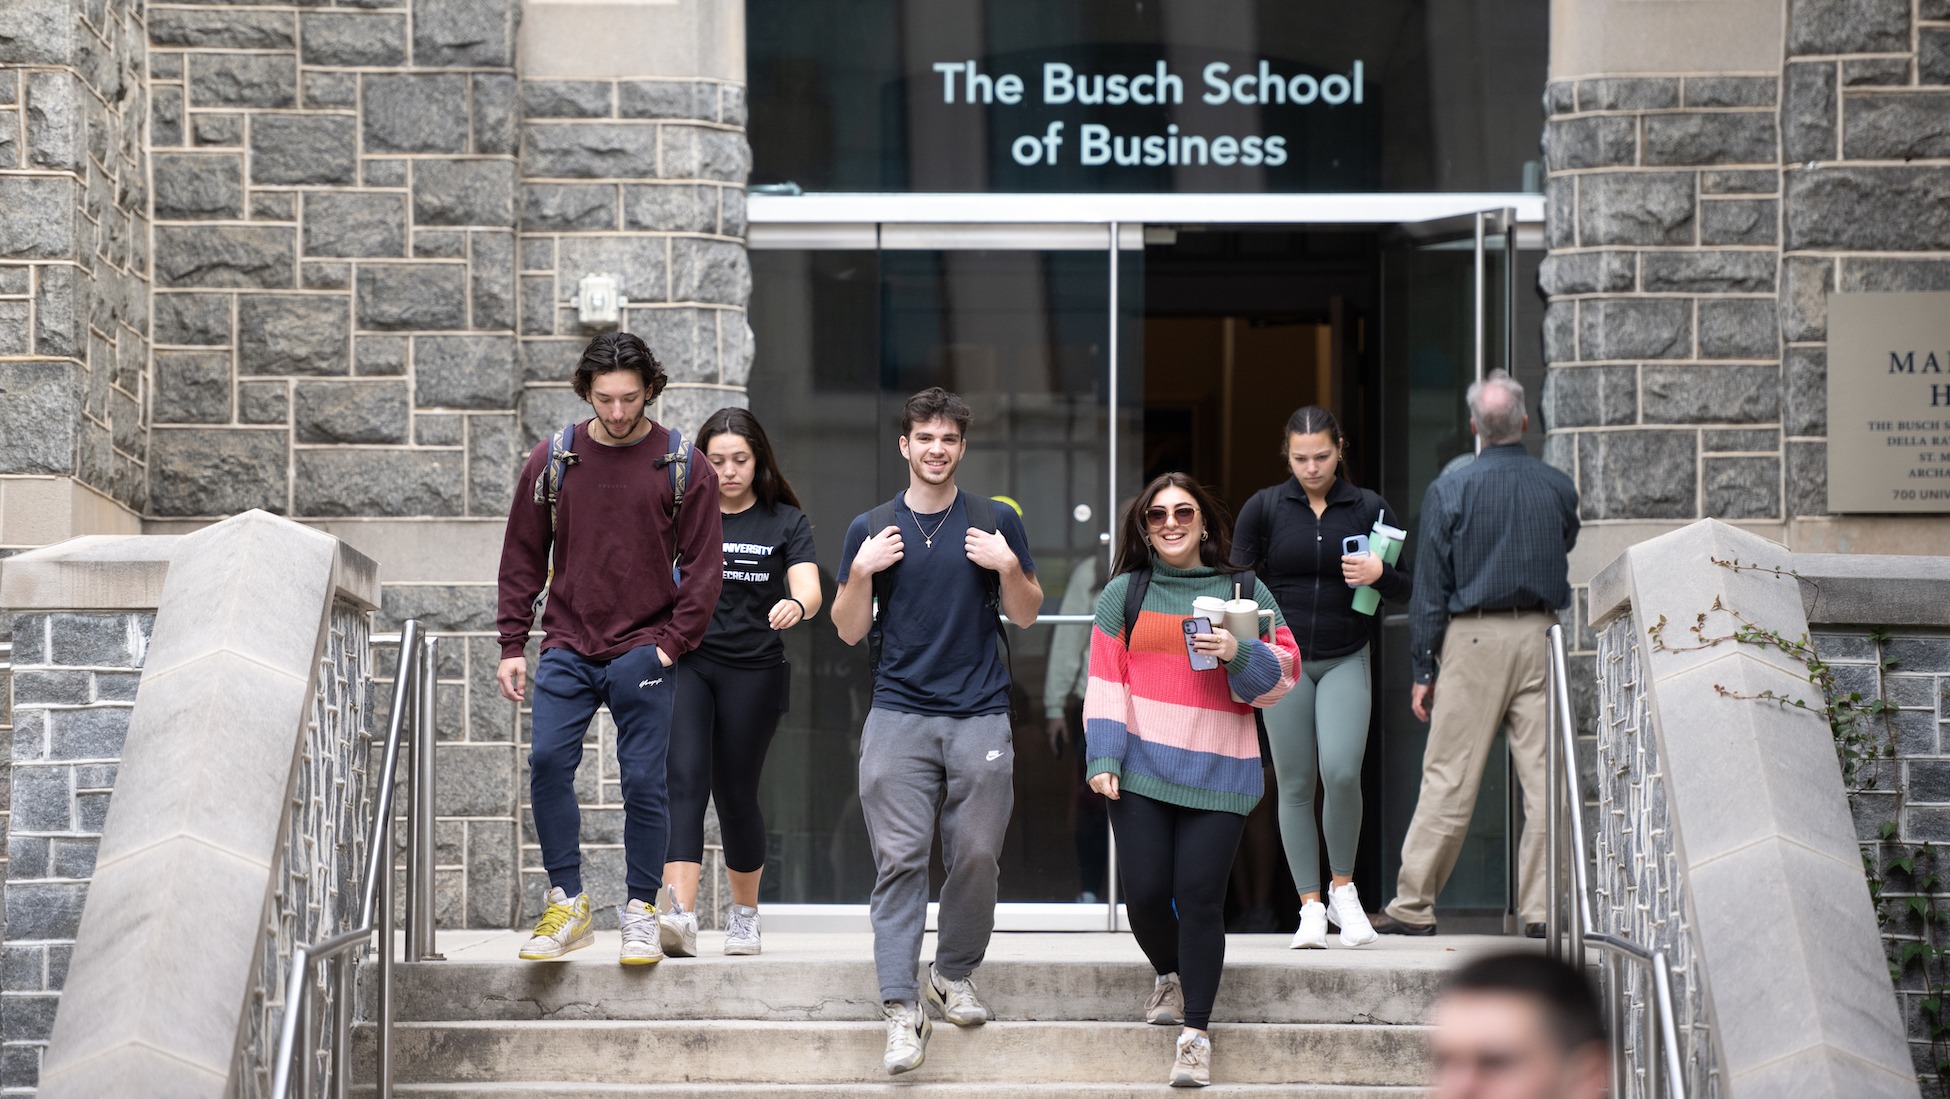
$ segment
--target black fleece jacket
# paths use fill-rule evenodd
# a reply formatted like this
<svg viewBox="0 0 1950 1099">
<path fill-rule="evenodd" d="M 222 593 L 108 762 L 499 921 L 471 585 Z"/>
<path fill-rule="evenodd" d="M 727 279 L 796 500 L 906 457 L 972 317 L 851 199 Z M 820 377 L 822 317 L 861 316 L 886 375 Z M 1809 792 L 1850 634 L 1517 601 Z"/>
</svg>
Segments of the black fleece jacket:
<svg viewBox="0 0 1950 1099">
<path fill-rule="evenodd" d="M 1298 643 L 1303 659 L 1326 659 L 1352 654 L 1368 643 L 1375 618 L 1352 610 L 1353 588 L 1348 587 L 1341 573 L 1341 549 L 1344 536 L 1369 534 L 1378 516 L 1385 510 L 1387 525 L 1401 527 L 1403 517 L 1375 492 L 1355 487 L 1341 477 L 1328 489 L 1325 512 L 1316 517 L 1299 482 L 1290 476 L 1285 482 L 1256 492 L 1239 514 L 1232 549 L 1232 562 L 1254 568 L 1273 594 Z M 1411 572 L 1384 563 L 1382 574 L 1374 586 L 1386 601 L 1405 602 L 1412 592 Z"/>
</svg>

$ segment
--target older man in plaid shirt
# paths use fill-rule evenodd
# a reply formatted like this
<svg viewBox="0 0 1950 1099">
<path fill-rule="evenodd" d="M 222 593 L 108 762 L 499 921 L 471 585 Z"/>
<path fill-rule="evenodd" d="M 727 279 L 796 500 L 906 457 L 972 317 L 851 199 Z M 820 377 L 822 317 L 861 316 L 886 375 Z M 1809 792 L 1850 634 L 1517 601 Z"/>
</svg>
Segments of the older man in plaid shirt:
<svg viewBox="0 0 1950 1099">
<path fill-rule="evenodd" d="M 1404 841 L 1396 897 L 1373 922 L 1382 933 L 1425 935 L 1437 932 L 1434 902 L 1454 867 L 1473 812 L 1488 751 L 1499 726 L 1509 725 L 1509 746 L 1523 791 L 1526 820 L 1519 852 L 1519 909 L 1528 934 L 1542 936 L 1546 909 L 1546 631 L 1571 598 L 1567 559 L 1579 529 L 1576 488 L 1564 473 L 1528 455 L 1520 441 L 1528 424 L 1522 386 L 1500 370 L 1471 386 L 1467 395 L 1472 428 L 1485 444 L 1477 460 L 1432 482 L 1424 501 L 1411 609 L 1412 709 L 1419 720 L 1432 720 L 1418 805 Z"/>
</svg>

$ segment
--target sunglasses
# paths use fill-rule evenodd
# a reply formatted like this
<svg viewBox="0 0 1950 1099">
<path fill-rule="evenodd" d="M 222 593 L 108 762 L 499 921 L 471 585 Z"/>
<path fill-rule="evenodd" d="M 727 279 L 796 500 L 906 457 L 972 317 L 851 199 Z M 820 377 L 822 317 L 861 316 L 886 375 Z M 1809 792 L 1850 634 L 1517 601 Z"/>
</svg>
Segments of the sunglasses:
<svg viewBox="0 0 1950 1099">
<path fill-rule="evenodd" d="M 1180 526 L 1189 526 L 1199 514 L 1197 507 L 1190 504 L 1180 504 L 1168 510 L 1165 506 L 1154 506 L 1147 508 L 1143 515 L 1149 529 L 1159 529 L 1165 526 L 1168 519 L 1173 520 Z"/>
</svg>

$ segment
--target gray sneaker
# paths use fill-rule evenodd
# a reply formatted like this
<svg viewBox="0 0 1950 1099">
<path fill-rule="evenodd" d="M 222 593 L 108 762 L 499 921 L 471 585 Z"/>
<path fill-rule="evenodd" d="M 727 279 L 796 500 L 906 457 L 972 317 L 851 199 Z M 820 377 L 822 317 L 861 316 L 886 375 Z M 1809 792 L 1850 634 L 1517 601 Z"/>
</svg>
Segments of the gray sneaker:
<svg viewBox="0 0 1950 1099">
<path fill-rule="evenodd" d="M 658 895 L 657 929 L 662 953 L 672 957 L 690 958 L 697 955 L 698 918 L 694 912 L 685 911 L 674 899 L 669 886 L 664 885 Z"/>
<path fill-rule="evenodd" d="M 1148 1024 L 1161 1026 L 1181 1026 L 1184 1020 L 1184 1005 L 1182 987 L 1178 973 L 1172 973 L 1156 978 L 1153 990 L 1145 1003 L 1145 1019 Z"/>
<path fill-rule="evenodd" d="M 1169 1084 L 1173 1087 L 1204 1087 L 1210 1083 L 1211 1042 L 1207 1036 L 1195 1033 L 1185 1033 L 1180 1036 L 1176 1045 L 1176 1055 Z"/>
<path fill-rule="evenodd" d="M 990 1012 L 978 999 L 972 979 L 949 980 L 941 977 L 930 962 L 922 982 L 925 998 L 945 1020 L 959 1027 L 979 1026 L 989 1021 Z"/>
<path fill-rule="evenodd" d="M 884 1002 L 883 1017 L 887 1026 L 886 1052 L 882 1063 L 890 1075 L 899 1075 L 919 1067 L 925 1059 L 927 1045 L 932 1033 L 932 1024 L 923 1008 L 918 1004 L 910 1009 L 897 1002 Z"/>
<path fill-rule="evenodd" d="M 734 904 L 730 911 L 723 951 L 726 956 L 744 956 L 757 955 L 762 952 L 762 944 L 759 913 L 756 908 Z"/>
</svg>

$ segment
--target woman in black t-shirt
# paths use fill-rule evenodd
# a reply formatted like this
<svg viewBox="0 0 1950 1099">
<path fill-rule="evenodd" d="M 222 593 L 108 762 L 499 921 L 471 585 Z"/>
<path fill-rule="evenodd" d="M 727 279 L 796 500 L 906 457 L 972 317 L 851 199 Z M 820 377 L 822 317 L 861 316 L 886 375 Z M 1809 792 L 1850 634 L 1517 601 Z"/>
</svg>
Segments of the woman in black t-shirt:
<svg viewBox="0 0 1950 1099">
<path fill-rule="evenodd" d="M 723 531 L 724 583 L 709 629 L 698 648 L 679 661 L 667 769 L 672 824 L 665 869 L 666 895 L 659 904 L 660 936 L 666 954 L 691 957 L 696 953 L 696 901 L 702 870 L 704 816 L 708 798 L 715 797 L 733 903 L 724 948 L 726 955 L 756 955 L 761 949 L 757 902 L 767 843 L 758 792 L 764 758 L 786 704 L 789 670 L 780 633 L 817 614 L 822 601 L 811 528 L 759 422 L 744 408 L 724 408 L 711 415 L 699 432 L 697 445 L 717 473 Z"/>
</svg>

